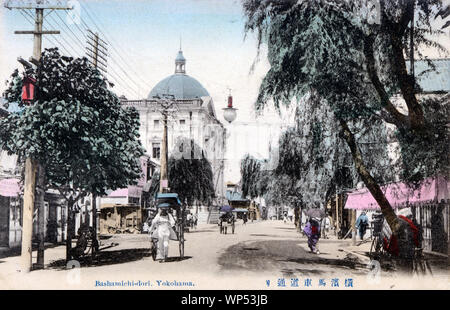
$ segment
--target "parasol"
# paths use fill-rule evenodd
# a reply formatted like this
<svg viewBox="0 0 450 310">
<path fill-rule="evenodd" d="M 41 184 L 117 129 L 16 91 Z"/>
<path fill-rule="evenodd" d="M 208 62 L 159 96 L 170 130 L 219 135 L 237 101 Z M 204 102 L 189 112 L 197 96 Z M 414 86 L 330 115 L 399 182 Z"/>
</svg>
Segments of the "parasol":
<svg viewBox="0 0 450 310">
<path fill-rule="evenodd" d="M 306 215 L 311 218 L 321 218 L 325 217 L 326 214 L 324 210 L 319 208 L 311 208 L 305 212 Z"/>
<path fill-rule="evenodd" d="M 232 207 L 228 205 L 225 205 L 221 207 L 220 210 L 222 212 L 228 212 L 232 211 Z"/>
</svg>

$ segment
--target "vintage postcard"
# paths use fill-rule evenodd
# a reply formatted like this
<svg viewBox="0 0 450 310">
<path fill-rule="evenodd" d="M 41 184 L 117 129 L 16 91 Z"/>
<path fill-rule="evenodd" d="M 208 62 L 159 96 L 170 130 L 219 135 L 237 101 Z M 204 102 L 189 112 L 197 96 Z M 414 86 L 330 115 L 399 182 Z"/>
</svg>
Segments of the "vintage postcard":
<svg viewBox="0 0 450 310">
<path fill-rule="evenodd" d="M 299 290 L 347 291 L 392 289 L 449 290 L 450 198 L 449 194 L 450 28 L 450 2 L 446 0 L 105 0 L 3 0 L 0 9 L 0 289 L 117 290 L 189 290 L 181 304 L 237 304 L 266 305 L 269 290 Z M 237 290 L 262 290 L 251 296 L 230 295 L 222 300 L 197 299 L 194 290 Z"/>
</svg>

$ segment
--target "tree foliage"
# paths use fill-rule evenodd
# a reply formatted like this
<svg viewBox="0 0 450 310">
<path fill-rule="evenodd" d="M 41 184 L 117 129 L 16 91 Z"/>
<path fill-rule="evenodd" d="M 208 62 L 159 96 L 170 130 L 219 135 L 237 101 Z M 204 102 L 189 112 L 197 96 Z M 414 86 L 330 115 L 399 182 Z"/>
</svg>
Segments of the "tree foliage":
<svg viewBox="0 0 450 310">
<path fill-rule="evenodd" d="M 23 158 L 32 157 L 45 166 L 46 180 L 49 187 L 60 189 L 72 198 L 84 195 L 89 192 L 98 195 L 104 195 L 108 189 L 114 189 L 133 184 L 139 179 L 141 172 L 139 159 L 143 154 L 143 149 L 139 141 L 139 113 L 133 108 L 123 109 L 117 96 L 108 88 L 109 82 L 99 71 L 91 66 L 86 58 L 75 58 L 63 56 L 55 49 L 45 49 L 42 55 L 39 67 L 20 74 L 17 69 L 13 74 L 8 87 L 4 95 L 8 103 L 17 103 L 23 110 L 13 113 L 0 121 L 0 147 Z M 21 100 L 22 81 L 26 75 L 37 79 L 37 93 L 34 103 L 29 105 Z"/>
<path fill-rule="evenodd" d="M 178 194 L 181 201 L 190 206 L 199 203 L 209 205 L 215 196 L 215 192 L 213 180 L 213 174 L 211 165 L 204 155 L 203 150 L 192 140 L 179 137 L 176 142 L 174 149 L 168 163 L 168 171 L 169 187 L 171 191 Z M 153 175 L 150 192 L 153 197 L 159 192 L 160 173 L 158 172 Z"/>
<path fill-rule="evenodd" d="M 299 150 L 288 150 L 287 158 L 294 156 L 306 164 L 309 160 L 313 165 L 305 166 L 306 170 L 299 172 L 305 180 L 314 179 L 314 170 L 319 173 L 317 179 L 323 178 L 327 182 L 333 179 L 332 169 L 341 156 L 337 142 L 341 139 L 347 145 L 346 150 L 352 157 L 356 171 L 379 204 L 394 231 L 398 223 L 388 201 L 379 187 L 379 183 L 389 181 L 389 176 L 376 163 L 382 160 L 387 162 L 386 151 L 373 152 L 363 144 L 380 143 L 379 147 L 387 149 L 387 134 L 376 136 L 381 125 L 389 123 L 396 127 L 396 139 L 401 142 L 401 177 L 408 181 L 416 181 L 437 173 L 448 175 L 448 157 L 442 146 L 442 141 L 448 141 L 448 133 L 445 129 L 449 114 L 440 110 L 448 101 L 448 96 L 430 99 L 417 96 L 420 89 L 413 76 L 408 73 L 406 60 L 409 56 L 409 37 L 412 30 L 416 56 L 423 58 L 421 48 L 425 46 L 444 50 L 440 44 L 431 40 L 431 34 L 441 34 L 442 30 L 433 28 L 431 22 L 442 10 L 442 2 L 437 0 L 403 1 L 367 0 L 355 1 L 320 0 L 288 1 L 271 1 L 243 0 L 243 6 L 247 19 L 246 30 L 257 32 L 260 46 L 267 44 L 270 69 L 261 83 L 256 109 L 263 109 L 271 100 L 277 108 L 284 104 L 288 105 L 296 99 L 299 110 L 305 109 L 300 99 L 309 94 L 317 94 L 320 104 L 306 108 L 318 109 L 306 115 L 310 116 L 316 114 L 318 118 L 303 117 L 303 113 L 298 113 L 298 140 L 307 139 L 292 144 L 292 148 L 299 146 Z M 391 99 L 393 94 L 400 94 L 404 101 L 407 114 L 403 113 Z M 425 143 L 440 140 L 439 146 L 429 149 L 434 154 L 426 153 Z M 415 14 L 414 28 L 411 29 L 411 20 Z M 327 122 L 331 120 L 336 127 L 332 129 Z M 305 193 L 314 193 L 310 187 Z"/>
</svg>

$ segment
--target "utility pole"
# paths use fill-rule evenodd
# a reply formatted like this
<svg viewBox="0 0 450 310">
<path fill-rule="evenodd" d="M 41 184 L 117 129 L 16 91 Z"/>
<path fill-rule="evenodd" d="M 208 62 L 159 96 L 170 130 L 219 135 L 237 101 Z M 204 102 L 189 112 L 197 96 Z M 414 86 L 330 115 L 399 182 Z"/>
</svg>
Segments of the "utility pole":
<svg viewBox="0 0 450 310">
<path fill-rule="evenodd" d="M 170 109 L 174 106 L 175 102 L 174 100 L 174 96 L 169 94 L 163 94 L 162 98 L 159 96 L 155 96 L 157 103 L 161 108 L 161 112 L 163 116 L 163 133 L 161 150 L 160 159 L 161 168 L 160 169 L 160 192 L 162 193 L 169 187 L 168 180 L 168 116 Z"/>
<path fill-rule="evenodd" d="M 91 64 L 96 68 L 100 70 L 103 74 L 107 74 L 107 63 L 108 49 L 107 47 L 108 43 L 103 40 L 99 37 L 98 33 L 95 33 L 88 29 L 88 35 L 87 33 L 88 40 L 85 42 L 89 45 L 86 48 L 88 57 Z"/>
<path fill-rule="evenodd" d="M 36 176 L 39 168 L 39 175 L 43 173 L 42 168 L 35 159 L 28 157 L 25 162 L 25 179 L 24 190 L 22 232 L 21 263 L 21 272 L 28 272 L 32 270 L 32 246 L 33 224 L 33 216 L 35 204 Z M 41 57 L 42 45 L 42 34 L 59 34 L 59 31 L 43 31 L 44 9 L 54 10 L 59 9 L 72 9 L 66 1 L 61 1 L 57 4 L 43 3 L 40 1 L 25 3 L 22 1 L 6 1 L 4 6 L 9 9 L 34 9 L 36 14 L 35 21 L 35 27 L 34 31 L 15 31 L 15 34 L 33 34 L 34 38 L 34 42 L 32 62 L 38 65 Z M 38 216 L 39 222 L 39 247 L 37 265 L 43 267 L 44 263 L 44 221 L 45 217 L 44 210 L 45 206 L 42 200 Z M 43 190 L 43 184 L 41 184 L 40 192 Z M 36 82 L 39 86 L 39 81 Z M 40 194 L 43 195 L 42 191 Z"/>
<path fill-rule="evenodd" d="M 98 33 L 95 33 L 88 29 L 88 40 L 85 42 L 89 45 L 86 48 L 88 57 L 92 65 L 96 68 L 100 70 L 103 74 L 107 74 L 107 42 L 103 41 L 99 36 Z M 92 224 L 94 235 L 95 240 L 97 240 L 97 202 L 97 197 L 94 192 L 92 195 Z M 95 253 L 95 247 L 93 252 L 92 250 L 92 255 L 96 254 Z"/>
<path fill-rule="evenodd" d="M 161 165 L 160 178 L 160 192 L 163 193 L 165 188 L 169 187 L 168 186 L 168 134 L 167 125 L 168 118 L 166 109 L 165 111 L 164 109 L 162 113 L 163 115 L 163 126 L 164 126 L 163 130 L 161 159 L 160 160 Z"/>
</svg>

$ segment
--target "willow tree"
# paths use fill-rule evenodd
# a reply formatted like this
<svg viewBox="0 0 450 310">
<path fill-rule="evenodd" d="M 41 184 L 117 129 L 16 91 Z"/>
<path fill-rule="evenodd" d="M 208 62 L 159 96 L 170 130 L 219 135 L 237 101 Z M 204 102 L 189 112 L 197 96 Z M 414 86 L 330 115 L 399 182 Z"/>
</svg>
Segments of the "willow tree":
<svg viewBox="0 0 450 310">
<path fill-rule="evenodd" d="M 408 181 L 416 181 L 440 171 L 447 175 L 449 170 L 448 156 L 442 155 L 441 141 L 449 141 L 445 126 L 448 118 L 429 106 L 425 107 L 425 100 L 416 95 L 419 90 L 414 77 L 408 73 L 407 62 L 411 40 L 416 48 L 416 55 L 422 57 L 420 47 L 425 46 L 443 50 L 442 46 L 428 38 L 430 34 L 438 34 L 443 32 L 430 24 L 442 8 L 441 0 L 401 1 L 368 0 L 359 2 L 334 0 L 272 1 L 243 0 L 243 8 L 247 17 L 246 31 L 257 31 L 260 47 L 267 44 L 270 69 L 261 83 L 256 109 L 261 109 L 272 101 L 277 108 L 284 104 L 288 105 L 309 93 L 317 93 L 323 103 L 329 106 L 337 127 L 333 129 L 344 142 L 351 155 L 355 169 L 380 207 L 383 214 L 394 232 L 399 229 L 399 222 L 372 171 L 374 167 L 369 166 L 367 158 L 370 154 L 363 154 L 356 131 L 376 121 L 395 125 L 397 138 L 400 142 L 403 167 L 403 178 Z M 391 100 L 392 94 L 400 94 L 405 102 L 407 113 L 403 113 Z M 448 96 L 434 99 L 436 106 L 448 111 Z M 304 120 L 313 126 L 313 120 Z"/>
<path fill-rule="evenodd" d="M 168 162 L 168 169 L 169 185 L 171 192 L 178 193 L 181 202 L 189 206 L 198 205 L 199 203 L 209 205 L 215 197 L 215 192 L 213 180 L 213 174 L 211 165 L 205 156 L 204 151 L 192 140 L 185 138 L 178 138 Z M 152 185 L 150 191 L 151 196 L 155 197 L 159 190 L 159 185 L 160 175 L 157 171 L 152 178 Z"/>
<path fill-rule="evenodd" d="M 75 202 L 90 193 L 97 195 L 105 195 L 108 189 L 122 188 L 132 184 L 136 184 L 142 172 L 139 160 L 144 151 L 139 140 L 139 113 L 133 108 L 122 108 L 119 98 L 110 89 L 111 84 L 97 69 L 92 67 L 86 58 L 75 58 L 63 56 L 56 48 L 44 50 L 38 68 L 28 70 L 24 73 L 14 72 L 5 93 L 6 103 L 17 103 L 23 110 L 11 113 L 0 121 L 0 147 L 12 154 L 17 154 L 21 158 L 31 157 L 44 166 L 46 186 L 58 190 L 67 202 L 68 207 L 67 260 L 71 255 L 71 239 L 75 232 L 72 221 L 75 211 Z M 37 95 L 32 105 L 22 101 L 22 82 L 25 76 L 36 78 L 37 84 Z"/>
</svg>

